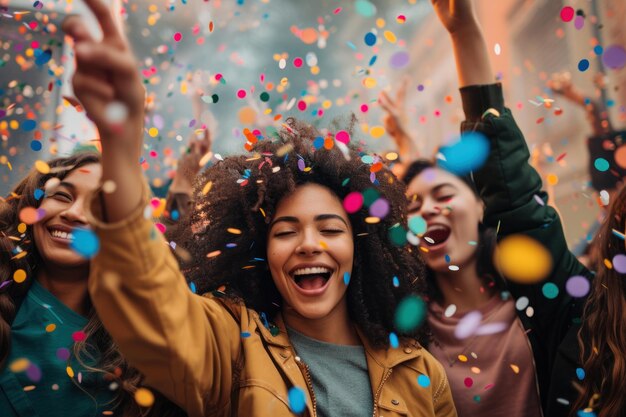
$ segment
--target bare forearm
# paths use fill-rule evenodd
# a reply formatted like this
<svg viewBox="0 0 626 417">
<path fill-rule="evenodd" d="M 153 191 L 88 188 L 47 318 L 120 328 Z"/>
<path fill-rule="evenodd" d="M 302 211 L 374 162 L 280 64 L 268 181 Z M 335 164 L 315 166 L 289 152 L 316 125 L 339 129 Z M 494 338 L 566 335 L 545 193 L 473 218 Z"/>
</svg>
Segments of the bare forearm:
<svg viewBox="0 0 626 417">
<path fill-rule="evenodd" d="M 456 30 L 450 34 L 452 42 L 456 63 L 459 82 L 459 87 L 463 87 L 473 85 L 481 85 L 494 83 L 495 79 L 490 63 L 487 46 L 480 26 L 478 22 L 474 22 Z"/>
</svg>

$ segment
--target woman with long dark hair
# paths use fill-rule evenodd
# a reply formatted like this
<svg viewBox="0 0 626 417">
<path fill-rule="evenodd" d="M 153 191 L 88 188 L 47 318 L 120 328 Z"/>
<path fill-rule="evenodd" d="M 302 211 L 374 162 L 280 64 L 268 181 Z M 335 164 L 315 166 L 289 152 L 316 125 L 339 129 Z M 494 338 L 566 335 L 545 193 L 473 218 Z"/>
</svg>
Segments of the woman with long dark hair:
<svg viewBox="0 0 626 417">
<path fill-rule="evenodd" d="M 3 416 L 50 416 L 111 414 L 134 416 L 145 415 L 149 409 L 138 406 L 133 397 L 142 380 L 142 375 L 128 364 L 104 328 L 91 304 L 87 289 L 91 249 L 85 246 L 89 242 L 75 241 L 77 234 L 91 233 L 83 209 L 86 197 L 96 189 L 101 174 L 100 155 L 96 153 L 79 153 L 68 157 L 54 159 L 38 170 L 33 169 L 0 203 L 0 388 L 0 408 Z M 171 405 L 154 407 L 158 415 L 170 415 L 177 409 Z"/>
</svg>

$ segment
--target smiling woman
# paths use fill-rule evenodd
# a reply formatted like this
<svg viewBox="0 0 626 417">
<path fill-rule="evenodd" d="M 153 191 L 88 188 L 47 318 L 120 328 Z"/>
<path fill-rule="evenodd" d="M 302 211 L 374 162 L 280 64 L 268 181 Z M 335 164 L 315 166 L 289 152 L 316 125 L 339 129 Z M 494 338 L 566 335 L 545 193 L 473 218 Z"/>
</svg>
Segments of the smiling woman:
<svg viewBox="0 0 626 417">
<path fill-rule="evenodd" d="M 114 414 L 123 410 L 130 416 L 143 414 L 132 397 L 142 377 L 137 370 L 128 366 L 93 310 L 87 290 L 90 260 L 79 254 L 74 246 L 78 229 L 89 230 L 84 211 L 85 198 L 97 188 L 101 175 L 100 154 L 82 153 L 40 164 L 46 174 L 34 170 L 21 181 L 6 198 L 0 200 L 0 408 L 1 415 L 10 417 L 65 416 L 69 410 L 76 415 Z M 157 405 L 154 409 L 159 416 L 176 411 L 174 407 Z M 25 219 L 24 213 L 34 209 L 38 214 L 35 218 Z"/>
</svg>

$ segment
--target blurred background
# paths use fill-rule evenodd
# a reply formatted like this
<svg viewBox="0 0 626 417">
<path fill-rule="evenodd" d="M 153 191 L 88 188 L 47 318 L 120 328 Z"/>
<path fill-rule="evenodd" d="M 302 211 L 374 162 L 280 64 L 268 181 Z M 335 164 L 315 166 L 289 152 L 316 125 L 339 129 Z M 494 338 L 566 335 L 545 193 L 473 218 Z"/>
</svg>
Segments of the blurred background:
<svg viewBox="0 0 626 417">
<path fill-rule="evenodd" d="M 456 138 L 463 117 L 449 37 L 434 15 L 429 0 L 348 0 L 344 1 L 264 0 L 203 0 L 115 1 L 110 4 L 132 43 L 148 96 L 143 167 L 153 185 L 159 186 L 171 176 L 178 156 L 184 151 L 189 135 L 206 124 L 214 141 L 213 151 L 223 156 L 244 151 L 245 129 L 267 136 L 289 116 L 304 118 L 322 128 L 339 118 L 338 127 L 344 126 L 352 113 L 358 117 L 356 137 L 381 154 L 394 149 L 394 143 L 384 131 L 378 96 L 382 90 L 394 96 L 403 79 L 407 78 L 407 126 L 422 156 L 431 156 L 441 144 Z M 546 85 L 553 73 L 568 71 L 576 88 L 605 107 L 616 130 L 626 126 L 626 24 L 626 3 L 622 0 L 476 0 L 477 11 L 486 36 L 494 69 L 504 86 L 506 100 L 526 136 L 537 167 L 552 186 L 555 202 L 564 220 L 568 241 L 572 244 L 584 237 L 599 213 L 597 194 L 590 188 L 586 139 L 592 133 L 584 109 L 553 93 Z M 37 161 L 71 153 L 77 144 L 98 138 L 77 102 L 62 98 L 72 96 L 70 83 L 73 61 L 70 48 L 59 29 L 63 17 L 72 13 L 88 15 L 80 0 L 0 0 L 0 195 L 4 195 Z M 593 80 L 598 72 L 605 74 L 606 89 L 600 89 Z M 562 14 L 565 6 L 575 10 L 571 19 Z M 199 104 L 194 112 L 193 96 Z"/>
</svg>

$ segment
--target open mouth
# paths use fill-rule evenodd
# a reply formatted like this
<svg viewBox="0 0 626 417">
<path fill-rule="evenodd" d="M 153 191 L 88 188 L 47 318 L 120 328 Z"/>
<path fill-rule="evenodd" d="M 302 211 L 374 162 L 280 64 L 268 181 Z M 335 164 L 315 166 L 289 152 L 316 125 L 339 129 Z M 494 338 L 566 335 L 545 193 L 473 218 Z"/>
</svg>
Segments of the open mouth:
<svg viewBox="0 0 626 417">
<path fill-rule="evenodd" d="M 423 236 L 423 240 L 427 246 L 434 247 L 442 244 L 446 242 L 449 237 L 451 233 L 451 229 L 449 227 L 441 225 L 433 225 L 429 226 L 426 232 Z"/>
<path fill-rule="evenodd" d="M 305 290 L 316 290 L 324 287 L 334 272 L 332 269 L 324 267 L 308 267 L 306 268 L 300 268 L 293 271 L 290 274 L 297 286 Z"/>
</svg>

